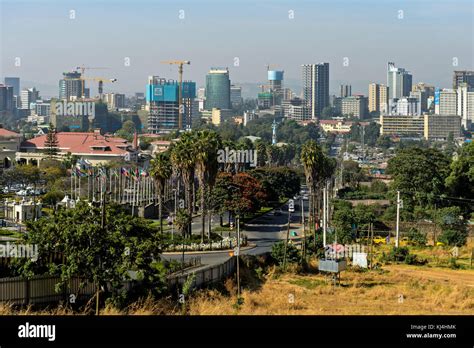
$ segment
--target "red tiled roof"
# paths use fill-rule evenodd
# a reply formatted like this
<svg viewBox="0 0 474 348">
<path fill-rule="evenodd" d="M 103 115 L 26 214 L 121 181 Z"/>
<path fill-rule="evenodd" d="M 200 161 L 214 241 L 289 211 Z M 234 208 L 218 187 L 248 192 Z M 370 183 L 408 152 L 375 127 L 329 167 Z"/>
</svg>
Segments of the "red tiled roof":
<svg viewBox="0 0 474 348">
<path fill-rule="evenodd" d="M 57 135 L 59 149 L 63 152 L 69 152 L 73 154 L 103 154 L 124 155 L 128 152 L 123 148 L 127 144 L 127 140 L 118 137 L 106 136 L 94 133 L 58 132 Z M 44 145 L 47 135 L 42 135 L 26 141 L 21 144 L 21 149 L 26 150 L 34 148 L 39 149 L 44 149 Z M 102 149 L 107 147 L 107 152 Z M 92 149 L 95 147 L 100 149 Z"/>
<path fill-rule="evenodd" d="M 9 137 L 13 137 L 11 136 L 17 137 L 21 137 L 21 134 L 8 130 L 4 128 L 0 128 L 0 136 Z"/>
</svg>

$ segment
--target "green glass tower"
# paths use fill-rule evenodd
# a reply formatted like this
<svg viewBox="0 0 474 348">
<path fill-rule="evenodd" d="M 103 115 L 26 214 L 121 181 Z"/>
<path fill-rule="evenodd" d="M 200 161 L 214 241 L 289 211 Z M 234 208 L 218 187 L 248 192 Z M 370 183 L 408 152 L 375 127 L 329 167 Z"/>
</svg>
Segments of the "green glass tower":
<svg viewBox="0 0 474 348">
<path fill-rule="evenodd" d="M 226 109 L 231 109 L 231 105 L 230 90 L 231 83 L 229 77 L 229 72 L 227 68 L 212 68 L 206 76 L 206 84 L 205 97 L 206 95 L 205 108 L 208 110 L 212 110 L 213 108 Z"/>
</svg>

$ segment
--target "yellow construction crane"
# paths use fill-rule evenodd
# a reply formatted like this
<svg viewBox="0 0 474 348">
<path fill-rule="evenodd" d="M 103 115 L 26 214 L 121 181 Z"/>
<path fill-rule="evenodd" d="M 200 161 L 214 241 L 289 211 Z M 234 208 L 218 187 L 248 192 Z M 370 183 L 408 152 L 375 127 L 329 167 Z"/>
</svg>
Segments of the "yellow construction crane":
<svg viewBox="0 0 474 348">
<path fill-rule="evenodd" d="M 82 65 L 83 66 L 78 66 L 74 69 L 82 71 L 81 72 L 81 77 L 85 77 L 84 75 L 86 70 L 95 70 L 110 69 L 107 67 L 89 67 Z M 81 97 L 85 99 L 84 90 L 85 87 L 83 82 L 82 86 L 82 90 Z"/>
<path fill-rule="evenodd" d="M 112 78 L 94 77 L 85 77 L 81 76 L 79 79 L 84 81 L 85 80 L 90 80 L 97 81 L 98 83 L 98 91 L 100 100 L 102 100 L 103 88 L 103 83 L 106 82 L 111 82 L 113 83 L 117 81 L 117 79 L 116 78 Z M 82 85 L 83 90 L 82 93 L 84 99 L 84 82 Z"/>
<path fill-rule="evenodd" d="M 178 130 L 182 130 L 182 121 L 183 117 L 182 115 L 183 111 L 182 102 L 182 81 L 183 69 L 183 65 L 187 64 L 188 66 L 191 62 L 190 61 L 172 60 L 170 61 L 163 61 L 160 63 L 174 65 L 178 65 L 179 80 L 178 81 L 179 85 L 178 86 L 179 91 L 178 100 L 179 105 L 178 108 Z"/>
</svg>

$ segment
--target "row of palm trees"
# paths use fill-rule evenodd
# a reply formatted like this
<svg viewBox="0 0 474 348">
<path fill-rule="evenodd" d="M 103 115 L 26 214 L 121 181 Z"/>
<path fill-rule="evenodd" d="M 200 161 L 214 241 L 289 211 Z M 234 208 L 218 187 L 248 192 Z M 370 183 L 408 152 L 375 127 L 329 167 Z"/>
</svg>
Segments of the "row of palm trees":
<svg viewBox="0 0 474 348">
<path fill-rule="evenodd" d="M 201 240 L 204 241 L 206 217 L 209 211 L 206 206 L 206 199 L 209 195 L 215 183 L 218 171 L 218 151 L 222 146 L 222 141 L 219 135 L 214 131 L 205 129 L 203 130 L 186 132 L 182 134 L 177 142 L 173 144 L 169 151 L 159 154 L 151 162 L 151 168 L 150 173 L 155 180 L 158 193 L 159 216 L 161 231 L 163 231 L 162 218 L 162 210 L 164 187 L 167 180 L 172 176 L 181 178 L 184 186 L 184 195 L 187 215 L 191 217 L 193 213 L 194 191 L 194 178 L 197 177 L 199 185 L 200 191 L 201 231 Z M 191 219 L 189 218 L 183 231 L 190 234 L 190 225 Z"/>
</svg>

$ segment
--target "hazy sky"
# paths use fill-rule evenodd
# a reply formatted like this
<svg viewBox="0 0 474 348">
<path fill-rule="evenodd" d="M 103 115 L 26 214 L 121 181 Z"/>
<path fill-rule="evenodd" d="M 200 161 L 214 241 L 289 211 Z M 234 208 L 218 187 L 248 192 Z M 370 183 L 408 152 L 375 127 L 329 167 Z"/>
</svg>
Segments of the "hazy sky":
<svg viewBox="0 0 474 348">
<path fill-rule="evenodd" d="M 185 79 L 191 79 L 202 85 L 210 66 L 229 66 L 233 83 L 253 83 L 266 81 L 266 63 L 276 64 L 284 71 L 289 84 L 300 83 L 301 65 L 326 61 L 330 63 L 331 92 L 336 92 L 339 83 L 351 83 L 353 92 L 367 93 L 367 83 L 372 82 L 386 83 L 386 64 L 390 60 L 412 72 L 414 82 L 422 81 L 442 87 L 451 87 L 452 70 L 474 69 L 474 0 L 355 0 L 259 1 L 197 0 L 181 1 L 126 0 L 79 1 L 57 0 L 1 0 L 1 61 L 0 76 L 19 76 L 22 80 L 22 87 L 31 87 L 34 82 L 43 96 L 58 94 L 57 85 L 62 73 L 80 65 L 111 68 L 107 70 L 89 70 L 85 75 L 111 77 L 119 79 L 114 85 L 106 85 L 104 90 L 128 93 L 143 92 L 148 74 L 177 79 L 177 67 L 160 64 L 161 60 L 176 59 L 191 60 L 191 65 L 185 67 Z M 21 58 L 21 66 L 15 66 L 15 57 Z M 130 67 L 124 64 L 127 56 L 130 60 Z M 75 19 L 70 19 L 71 10 L 75 11 Z M 237 57 L 240 66 L 233 66 Z M 295 18 L 289 18 L 292 10 Z M 343 64 L 347 56 L 348 66 Z M 458 66 L 452 65 L 457 58 Z"/>
</svg>

